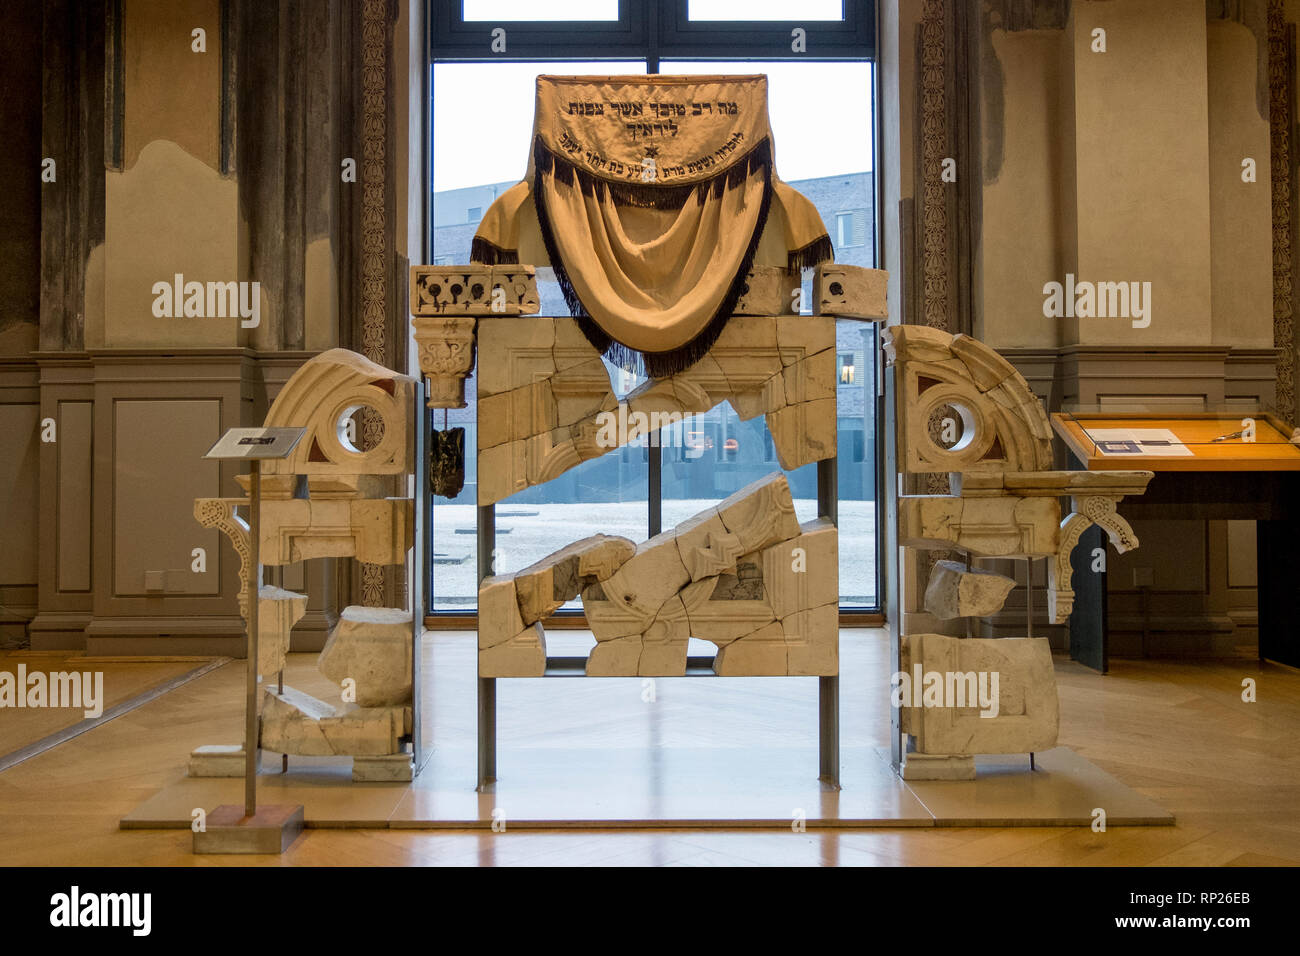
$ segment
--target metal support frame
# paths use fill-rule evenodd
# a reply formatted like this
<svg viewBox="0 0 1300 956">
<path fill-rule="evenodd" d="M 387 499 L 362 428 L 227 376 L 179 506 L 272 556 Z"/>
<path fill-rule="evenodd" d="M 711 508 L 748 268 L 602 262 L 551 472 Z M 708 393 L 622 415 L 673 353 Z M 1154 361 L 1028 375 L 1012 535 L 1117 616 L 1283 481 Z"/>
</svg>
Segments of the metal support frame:
<svg viewBox="0 0 1300 956">
<path fill-rule="evenodd" d="M 425 378 L 420 374 L 414 390 L 412 424 L 414 431 L 414 499 L 416 503 L 414 521 L 414 545 L 406 572 L 408 576 L 408 592 L 410 596 L 412 639 L 412 746 L 413 776 L 419 774 L 427 757 L 422 744 L 422 715 L 421 698 L 422 676 L 422 654 L 427 580 L 427 559 L 430 552 L 429 528 L 431 512 L 431 499 L 428 452 L 429 414 L 425 404 Z"/>
<path fill-rule="evenodd" d="M 496 781 L 496 678 L 477 677 L 478 790 L 483 791 Z M 493 573 L 495 556 L 495 505 L 487 505 L 478 507 L 477 514 L 478 577 L 479 582 Z"/>
<path fill-rule="evenodd" d="M 254 457 L 250 462 L 249 517 L 249 534 L 250 564 L 246 594 L 247 608 L 247 642 L 245 724 L 245 816 L 251 818 L 256 814 L 256 781 L 260 760 L 260 742 L 258 709 L 259 631 L 259 601 L 262 572 L 260 562 L 260 524 L 261 474 L 260 461 Z"/>
<path fill-rule="evenodd" d="M 839 721 L 839 676 L 818 677 L 819 721 L 819 780 L 838 789 L 840 784 Z M 838 525 L 838 482 L 837 459 L 833 457 L 817 462 L 817 481 L 818 515 Z M 836 621 L 838 645 L 838 614 Z"/>
<path fill-rule="evenodd" d="M 819 780 L 837 790 L 840 784 L 839 711 L 839 676 L 818 677 Z M 488 791 L 497 779 L 496 754 L 496 720 L 497 678 L 477 677 L 477 723 L 478 791 Z M 496 532 L 494 504 L 477 508 L 478 578 L 480 582 L 493 573 Z M 838 524 L 837 460 L 833 458 L 817 462 L 818 515 Z M 572 659 L 548 659 L 548 676 L 568 676 L 579 672 Z"/>
</svg>

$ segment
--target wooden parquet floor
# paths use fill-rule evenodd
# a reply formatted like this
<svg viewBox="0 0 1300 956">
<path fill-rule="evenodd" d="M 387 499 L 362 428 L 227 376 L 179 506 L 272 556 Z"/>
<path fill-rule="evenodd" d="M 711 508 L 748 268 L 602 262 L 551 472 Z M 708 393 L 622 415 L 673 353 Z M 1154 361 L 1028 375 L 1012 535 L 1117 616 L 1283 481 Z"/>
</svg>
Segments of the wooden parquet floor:
<svg viewBox="0 0 1300 956">
<path fill-rule="evenodd" d="M 14 865 L 665 865 L 1300 865 L 1300 671 L 1250 662 L 1112 661 L 1112 673 L 1104 677 L 1058 659 L 1063 743 L 1177 815 L 1176 827 L 1113 827 L 1103 834 L 1080 828 L 946 828 L 833 831 L 613 830 L 481 832 L 309 829 L 283 857 L 193 857 L 188 830 L 121 831 L 118 819 L 184 772 L 187 754 L 194 746 L 239 738 L 242 664 L 236 661 L 0 775 L 0 863 Z M 608 715 L 568 708 L 559 692 L 546 721 L 551 735 L 618 737 Z M 874 675 L 868 686 L 888 686 L 884 631 L 844 630 L 841 651 Z M 435 709 L 444 730 L 452 720 L 465 728 L 473 725 L 473 686 L 460 701 L 440 701 Z M 842 687 L 843 707 L 881 712 L 869 725 L 873 734 L 887 727 L 887 704 Z M 729 732 L 772 734 L 772 719 L 759 712 L 751 723 L 736 721 Z M 1256 703 L 1242 702 L 1242 679 L 1256 680 Z M 440 633 L 434 641 L 466 640 L 465 635 Z"/>
</svg>

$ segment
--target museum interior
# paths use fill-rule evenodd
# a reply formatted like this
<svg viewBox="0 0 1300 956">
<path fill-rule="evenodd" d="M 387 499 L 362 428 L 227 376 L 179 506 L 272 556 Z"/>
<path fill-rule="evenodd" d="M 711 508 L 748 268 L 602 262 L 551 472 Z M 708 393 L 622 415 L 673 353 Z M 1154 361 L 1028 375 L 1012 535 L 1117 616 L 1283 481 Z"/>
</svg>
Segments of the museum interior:
<svg viewBox="0 0 1300 956">
<path fill-rule="evenodd" d="M 0 233 L 0 860 L 11 865 L 621 865 L 1300 866 L 1300 445 L 1296 318 L 1300 305 L 1298 0 L 48 0 L 4 7 Z"/>
</svg>

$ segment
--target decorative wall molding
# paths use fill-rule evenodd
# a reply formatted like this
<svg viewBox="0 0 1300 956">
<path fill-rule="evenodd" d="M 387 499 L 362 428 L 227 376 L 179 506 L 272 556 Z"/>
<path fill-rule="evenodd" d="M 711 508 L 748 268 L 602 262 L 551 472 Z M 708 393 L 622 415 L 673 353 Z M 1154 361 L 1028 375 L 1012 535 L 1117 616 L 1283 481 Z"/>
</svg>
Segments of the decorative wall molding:
<svg viewBox="0 0 1300 956">
<path fill-rule="evenodd" d="M 361 245 L 361 353 L 379 365 L 388 365 L 389 244 L 387 215 L 388 109 L 388 0 L 364 0 L 361 13 L 362 162 Z M 362 605 L 379 608 L 385 605 L 385 571 L 380 565 L 361 564 Z M 371 448 L 382 439 L 382 421 L 367 412 L 362 417 L 362 447 Z"/>
<path fill-rule="evenodd" d="M 1269 0 L 1268 11 L 1270 155 L 1270 171 L 1272 184 L 1274 344 L 1278 349 L 1276 404 L 1278 411 L 1288 419 L 1295 417 L 1296 399 L 1295 384 L 1296 346 L 1294 330 L 1292 222 L 1291 126 L 1293 112 L 1294 26 L 1285 22 L 1283 0 Z"/>
<path fill-rule="evenodd" d="M 921 324 L 949 331 L 950 319 L 948 312 L 949 230 L 945 189 L 941 176 L 948 141 L 945 104 L 946 92 L 946 13 L 944 0 L 924 0 L 924 9 L 920 26 L 921 40 L 920 72 L 921 137 L 922 237 L 923 311 Z"/>
</svg>

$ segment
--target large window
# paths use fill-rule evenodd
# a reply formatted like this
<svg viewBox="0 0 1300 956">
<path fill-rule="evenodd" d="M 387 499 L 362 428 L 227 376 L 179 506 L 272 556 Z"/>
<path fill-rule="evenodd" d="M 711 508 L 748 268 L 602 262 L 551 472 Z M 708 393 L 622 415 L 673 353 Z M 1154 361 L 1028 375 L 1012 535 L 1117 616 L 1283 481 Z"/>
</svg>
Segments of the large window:
<svg viewBox="0 0 1300 956">
<path fill-rule="evenodd" d="M 522 179 L 529 154 L 535 76 L 544 73 L 767 73 L 770 107 L 778 174 L 816 204 L 835 246 L 838 263 L 875 265 L 874 90 L 869 4 L 859 2 L 796 4 L 776 0 L 755 5 L 748 23 L 734 13 L 752 6 L 681 0 L 528 4 L 466 0 L 434 4 L 431 18 L 432 204 L 431 262 L 465 262 L 480 218 L 498 194 Z M 684 422 L 662 439 L 620 449 L 498 503 L 495 570 L 516 571 L 571 541 L 579 527 L 641 540 L 696 513 L 779 466 L 762 417 L 742 422 L 728 403 Z M 874 324 L 842 320 L 837 329 L 838 456 L 841 605 L 847 610 L 877 610 L 876 342 Z M 476 599 L 475 410 L 471 380 L 466 409 L 432 413 L 434 425 L 466 428 L 466 489 L 455 499 L 434 498 L 430 606 L 434 612 L 473 612 Z M 816 465 L 787 474 L 801 521 L 816 516 Z M 549 270 L 538 270 L 542 315 L 568 315 Z M 620 397 L 640 383 L 610 365 L 611 382 Z M 804 52 L 795 54 L 790 37 L 803 16 Z M 505 36 L 495 52 L 489 38 Z M 804 300 L 811 302 L 810 271 Z"/>
</svg>

